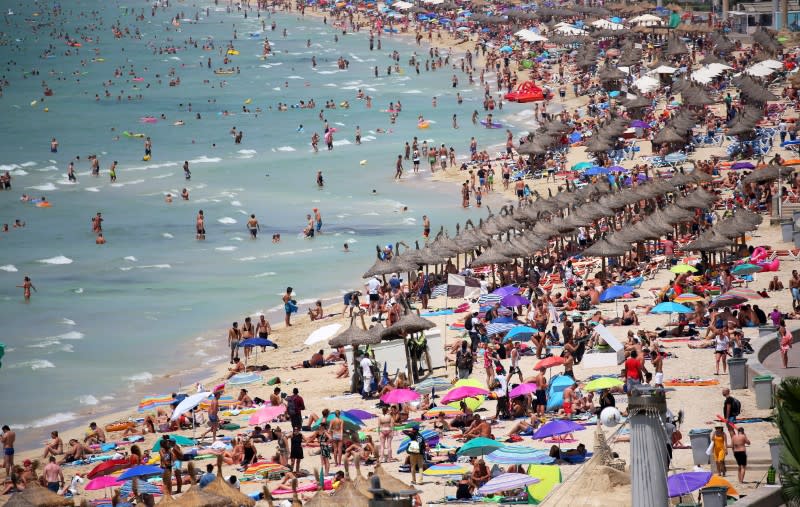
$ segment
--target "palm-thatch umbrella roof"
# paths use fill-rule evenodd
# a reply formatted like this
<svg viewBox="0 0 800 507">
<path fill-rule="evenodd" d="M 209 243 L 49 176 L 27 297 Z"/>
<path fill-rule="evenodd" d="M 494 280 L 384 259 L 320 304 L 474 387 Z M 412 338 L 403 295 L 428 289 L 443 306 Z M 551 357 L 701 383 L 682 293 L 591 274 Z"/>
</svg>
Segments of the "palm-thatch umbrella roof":
<svg viewBox="0 0 800 507">
<path fill-rule="evenodd" d="M 489 247 L 484 251 L 470 263 L 470 267 L 478 267 L 511 262 L 514 258 L 509 257 L 504 253 L 494 247 Z"/>
<path fill-rule="evenodd" d="M 607 65 L 598 71 L 598 78 L 602 81 L 611 81 L 624 79 L 627 77 L 626 74 L 617 68 Z"/>
<path fill-rule="evenodd" d="M 202 491 L 230 500 L 231 504 L 237 507 L 253 507 L 256 501 L 233 487 L 229 483 L 223 479 L 222 468 L 223 457 L 220 454 L 217 458 L 217 471 L 216 478 L 204 487 Z"/>
<path fill-rule="evenodd" d="M 671 38 L 668 44 L 668 47 L 665 54 L 672 56 L 684 55 L 689 53 L 688 46 L 677 38 Z"/>
<path fill-rule="evenodd" d="M 409 491 L 414 489 L 413 488 L 386 472 L 380 463 L 378 463 L 375 468 L 375 473 L 380 479 L 381 488 L 382 488 L 390 492 Z"/>
<path fill-rule="evenodd" d="M 595 243 L 583 251 L 583 256 L 606 257 L 614 257 L 622 255 L 626 253 L 627 249 L 615 243 L 612 243 L 605 239 L 602 239 Z"/>
<path fill-rule="evenodd" d="M 9 497 L 8 501 L 5 505 L 13 507 L 54 507 L 73 506 L 74 502 L 71 498 L 67 498 L 58 495 L 32 481 L 25 489 Z"/>
<path fill-rule="evenodd" d="M 331 498 L 340 505 L 348 507 L 369 507 L 369 498 L 360 492 L 353 482 L 349 481 L 344 481 L 336 490 Z"/>
<path fill-rule="evenodd" d="M 329 340 L 329 345 L 334 348 L 351 345 L 352 346 L 356 346 L 374 344 L 380 343 L 380 336 L 375 337 L 374 335 L 360 328 L 355 325 L 355 319 L 351 318 L 350 326 L 336 336 Z"/>
<path fill-rule="evenodd" d="M 217 495 L 210 492 L 205 489 L 201 489 L 199 485 L 195 483 L 194 479 L 195 475 L 194 470 L 194 464 L 189 462 L 189 475 L 193 484 L 190 489 L 175 500 L 175 506 L 180 507 L 229 507 L 236 504 L 230 498 Z"/>
<path fill-rule="evenodd" d="M 652 100 L 642 96 L 636 96 L 635 98 L 625 101 L 623 105 L 629 109 L 633 109 L 645 107 L 652 107 Z"/>
<path fill-rule="evenodd" d="M 657 133 L 653 139 L 653 142 L 658 143 L 680 143 L 684 141 L 685 137 L 679 133 L 673 128 L 667 127 Z"/>
<path fill-rule="evenodd" d="M 373 265 L 362 275 L 362 278 L 370 278 L 377 275 L 383 275 L 392 273 L 397 271 L 396 265 L 389 261 L 377 259 Z"/>
<path fill-rule="evenodd" d="M 381 337 L 385 338 L 393 336 L 398 336 L 416 333 L 436 327 L 436 324 L 429 320 L 422 318 L 413 312 L 405 314 L 398 322 L 385 329 L 381 332 Z"/>
<path fill-rule="evenodd" d="M 701 89 L 697 88 L 692 88 L 690 92 L 685 91 L 681 92 L 684 98 L 685 103 L 689 105 L 700 106 L 715 104 L 715 100 L 708 95 L 708 93 Z"/>
</svg>

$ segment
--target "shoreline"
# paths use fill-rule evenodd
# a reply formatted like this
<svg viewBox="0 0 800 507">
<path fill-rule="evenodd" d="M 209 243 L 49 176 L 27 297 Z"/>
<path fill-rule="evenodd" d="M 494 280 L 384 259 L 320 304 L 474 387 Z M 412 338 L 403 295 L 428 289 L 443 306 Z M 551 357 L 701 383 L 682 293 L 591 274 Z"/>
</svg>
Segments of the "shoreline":
<svg viewBox="0 0 800 507">
<path fill-rule="evenodd" d="M 64 435 L 82 430 L 92 420 L 103 426 L 110 422 L 137 416 L 138 400 L 147 396 L 185 390 L 197 383 L 210 384 L 224 377 L 228 363 L 222 358 L 213 355 L 198 365 L 186 359 L 184 364 L 148 372 L 153 379 L 145 382 L 132 380 L 120 390 L 126 394 L 116 393 L 104 396 L 92 405 L 76 405 L 76 410 L 68 412 L 58 412 L 11 426 L 18 432 L 17 442 L 20 453 L 31 453 L 41 448 L 40 439 L 36 436 L 24 437 L 31 432 L 39 434 L 45 439 L 51 430 L 57 430 Z M 400 41 L 409 46 L 427 50 L 432 47 L 449 50 L 474 51 L 475 47 L 464 47 L 465 42 L 457 40 L 447 31 L 438 30 L 442 35 L 441 39 L 434 38 L 430 43 L 425 36 L 418 47 L 414 42 L 414 33 L 410 31 L 392 33 L 383 40 Z M 459 174 L 458 169 L 438 170 L 432 174 L 422 167 L 417 178 L 409 179 L 410 172 L 406 171 L 406 178 L 398 183 L 405 185 L 442 184 L 441 195 L 453 196 L 453 206 L 458 206 L 457 183 L 441 175 Z M 197 339 L 224 341 L 228 328 L 211 327 L 177 341 L 173 348 L 174 352 L 191 347 Z M 245 315 L 255 318 L 263 312 L 274 332 L 285 331 L 280 304 L 263 311 Z M 305 311 L 317 300 L 333 302 L 332 307 L 337 307 L 344 289 L 339 289 L 339 294 L 326 294 L 303 301 L 295 317 L 305 318 Z M 500 191 L 484 198 L 484 207 L 489 206 L 495 211 L 508 202 L 508 197 Z M 315 7 L 304 12 L 316 22 L 322 22 L 324 18 L 331 19 L 328 13 L 317 11 Z M 278 10 L 275 15 L 293 16 L 301 20 L 307 18 L 292 7 L 290 11 Z M 346 34 L 368 38 L 369 31 L 361 30 Z M 475 50 L 476 66 L 486 62 Z M 403 238 L 412 246 L 415 240 L 422 240 L 421 234 L 413 238 Z M 374 260 L 372 255 L 362 268 L 366 271 Z M 463 211 L 469 213 L 480 209 L 473 205 Z M 54 423 L 44 425 L 40 422 L 54 419 Z M 359 12 L 356 22 L 365 21 Z M 391 164 L 392 157 L 387 155 L 386 164 Z M 337 319 L 336 321 L 347 325 L 346 320 Z M 301 346 L 298 351 L 304 351 L 309 346 Z M 221 351 L 227 353 L 228 347 L 220 347 Z M 355 289 L 364 284 L 354 283 Z M 330 23 L 325 25 L 336 31 Z M 395 184 L 389 179 L 387 185 Z M 434 238 L 438 228 L 431 234 Z M 241 319 L 241 314 L 232 320 Z M 205 5 L 212 8 L 214 4 Z M 102 399 L 111 396 L 110 400 Z"/>
</svg>

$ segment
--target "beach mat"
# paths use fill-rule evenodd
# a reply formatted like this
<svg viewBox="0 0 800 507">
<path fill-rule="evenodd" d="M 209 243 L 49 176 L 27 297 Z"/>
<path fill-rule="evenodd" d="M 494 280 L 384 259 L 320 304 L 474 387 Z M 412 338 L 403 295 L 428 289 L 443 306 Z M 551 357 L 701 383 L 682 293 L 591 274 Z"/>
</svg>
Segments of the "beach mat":
<svg viewBox="0 0 800 507">
<path fill-rule="evenodd" d="M 527 486 L 530 503 L 537 504 L 541 503 L 549 494 L 557 484 L 561 483 L 562 479 L 560 467 L 556 465 L 530 465 L 528 469 L 528 475 L 540 479 L 540 482 Z"/>
<path fill-rule="evenodd" d="M 716 379 L 672 379 L 664 382 L 664 386 L 670 387 L 687 386 L 711 386 L 718 385 L 719 381 Z"/>
</svg>

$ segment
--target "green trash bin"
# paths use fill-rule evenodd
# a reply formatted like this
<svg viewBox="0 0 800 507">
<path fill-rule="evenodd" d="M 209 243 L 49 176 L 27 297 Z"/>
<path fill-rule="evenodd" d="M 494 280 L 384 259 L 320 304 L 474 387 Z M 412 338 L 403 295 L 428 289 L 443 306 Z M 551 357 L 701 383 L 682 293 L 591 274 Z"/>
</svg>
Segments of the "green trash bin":
<svg viewBox="0 0 800 507">
<path fill-rule="evenodd" d="M 756 398 L 756 407 L 759 409 L 769 409 L 773 408 L 773 376 L 769 375 L 760 375 L 753 378 L 753 382 Z"/>
</svg>

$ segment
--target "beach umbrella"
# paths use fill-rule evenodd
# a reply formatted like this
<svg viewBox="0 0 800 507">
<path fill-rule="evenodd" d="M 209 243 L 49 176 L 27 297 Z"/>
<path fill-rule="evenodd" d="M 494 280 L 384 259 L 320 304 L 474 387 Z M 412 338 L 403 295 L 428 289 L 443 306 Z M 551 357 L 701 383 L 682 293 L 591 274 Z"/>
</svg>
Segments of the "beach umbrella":
<svg viewBox="0 0 800 507">
<path fill-rule="evenodd" d="M 538 388 L 537 384 L 533 383 L 522 383 L 513 388 L 508 394 L 509 398 L 514 398 L 525 395 L 530 394 L 535 392 Z"/>
<path fill-rule="evenodd" d="M 462 411 L 454 408 L 448 405 L 444 405 L 435 407 L 423 413 L 423 417 L 428 418 L 433 418 L 437 417 L 439 413 L 444 413 L 446 418 L 450 417 L 454 417 L 462 415 Z"/>
<path fill-rule="evenodd" d="M 573 432 L 585 430 L 584 426 L 569 420 L 558 419 L 548 422 L 543 425 L 534 433 L 533 438 L 536 439 L 542 439 L 571 433 Z"/>
<path fill-rule="evenodd" d="M 616 378 L 610 377 L 600 377 L 591 381 L 584 386 L 584 390 L 589 391 L 596 391 L 606 389 L 610 389 L 623 386 L 623 382 Z"/>
<path fill-rule="evenodd" d="M 505 332 L 514 328 L 519 324 L 505 323 L 489 323 L 486 327 L 487 336 L 491 336 Z"/>
<path fill-rule="evenodd" d="M 394 389 L 386 393 L 381 397 L 381 401 L 387 404 L 398 404 L 407 403 L 418 400 L 420 397 L 419 393 L 409 389 Z"/>
<path fill-rule="evenodd" d="M 540 480 L 527 474 L 517 473 L 505 473 L 490 480 L 477 490 L 479 493 L 485 495 L 504 491 L 508 491 L 523 488 L 529 485 L 538 483 Z"/>
<path fill-rule="evenodd" d="M 559 356 L 551 356 L 538 361 L 534 367 L 534 370 L 547 369 L 564 364 L 564 359 Z"/>
<path fill-rule="evenodd" d="M 662 302 L 657 305 L 650 310 L 650 313 L 655 314 L 661 314 L 684 313 L 691 313 L 694 311 L 692 309 L 683 305 L 677 303 L 671 302 Z"/>
<path fill-rule="evenodd" d="M 428 446 L 430 447 L 438 445 L 441 436 L 439 432 L 435 430 L 431 429 L 420 430 L 420 434 Z M 397 451 L 398 455 L 400 453 L 406 452 L 411 441 L 410 437 L 406 436 L 400 443 Z"/>
<path fill-rule="evenodd" d="M 152 475 L 160 475 L 163 471 L 160 466 L 146 465 L 138 465 L 124 471 L 118 478 L 120 480 L 125 480 L 130 479 L 136 477 L 140 477 Z"/>
<path fill-rule="evenodd" d="M 507 307 L 527 306 L 531 302 L 526 298 L 517 294 L 512 294 L 503 297 L 501 301 L 501 305 Z"/>
<path fill-rule="evenodd" d="M 713 299 L 711 303 L 710 308 L 715 309 L 737 306 L 746 302 L 748 299 L 743 297 L 734 295 L 723 294 Z"/>
<path fill-rule="evenodd" d="M 520 288 L 512 285 L 501 287 L 491 292 L 492 295 L 496 295 L 502 297 L 500 298 L 510 295 L 517 294 Z"/>
<path fill-rule="evenodd" d="M 330 346 L 336 348 L 340 346 L 346 346 L 350 345 L 356 347 L 362 345 L 367 345 L 380 343 L 381 339 L 380 336 L 374 337 L 366 331 L 360 328 L 355 325 L 355 319 L 352 319 L 349 327 L 328 341 Z"/>
<path fill-rule="evenodd" d="M 286 411 L 286 405 L 275 406 L 267 405 L 262 407 L 252 414 L 248 420 L 248 425 L 255 426 L 255 425 L 266 424 L 274 420 Z"/>
<path fill-rule="evenodd" d="M 700 489 L 706 485 L 711 478 L 712 472 L 685 472 L 672 475 L 667 478 L 668 494 L 670 498 L 678 497 L 683 495 L 688 494 Z"/>
<path fill-rule="evenodd" d="M 439 477 L 456 476 L 461 476 L 469 472 L 470 469 L 461 464 L 455 463 L 440 463 L 432 466 L 423 471 L 423 475 Z"/>
<path fill-rule="evenodd" d="M 202 491 L 225 498 L 231 501 L 231 505 L 238 507 L 253 507 L 256 503 L 254 499 L 246 495 L 230 485 L 230 483 L 223 478 L 222 467 L 223 458 L 221 455 L 217 457 L 217 473 L 215 479 L 205 486 Z"/>
<path fill-rule="evenodd" d="M 503 340 L 504 342 L 511 341 L 529 341 L 533 335 L 538 333 L 538 330 L 532 328 L 524 325 L 519 325 L 509 330 L 505 336 Z"/>
<path fill-rule="evenodd" d="M 179 419 L 181 415 L 189 412 L 195 408 L 203 401 L 209 398 L 213 394 L 210 392 L 201 392 L 188 396 L 181 401 L 174 410 L 170 420 L 175 421 Z"/>
<path fill-rule="evenodd" d="M 732 274 L 739 276 L 744 276 L 759 272 L 760 272 L 764 269 L 760 266 L 748 263 L 735 266 L 731 271 Z"/>
<path fill-rule="evenodd" d="M 130 463 L 127 459 L 112 459 L 98 464 L 90 471 L 86 475 L 87 479 L 92 479 L 110 474 L 128 467 Z"/>
<path fill-rule="evenodd" d="M 440 377 L 430 377 L 415 385 L 412 389 L 421 394 L 431 394 L 433 390 L 443 391 L 453 387 L 452 386 L 451 382 L 444 378 Z"/>
<path fill-rule="evenodd" d="M 756 300 L 764 298 L 759 293 L 752 289 L 739 287 L 731 289 L 724 294 L 727 296 L 735 296 L 748 299 L 749 300 L 755 299 Z"/>
<path fill-rule="evenodd" d="M 467 398 L 474 398 L 480 396 L 485 396 L 491 393 L 487 390 L 479 387 L 469 386 L 462 386 L 460 387 L 456 387 L 447 392 L 442 399 L 442 403 L 450 403 L 460 401 Z"/>
<path fill-rule="evenodd" d="M 84 488 L 86 490 L 98 490 L 103 489 L 109 487 L 117 487 L 123 484 L 124 482 L 119 480 L 117 477 L 109 476 L 102 476 L 94 479 L 88 482 Z"/>
<path fill-rule="evenodd" d="M 673 299 L 673 302 L 678 303 L 692 303 L 699 302 L 704 300 L 704 298 L 700 296 L 693 293 L 683 293 Z"/>
<path fill-rule="evenodd" d="M 538 449 L 525 446 L 513 445 L 503 445 L 502 447 L 491 452 L 486 458 L 493 463 L 502 464 L 548 464 L 552 463 L 556 460 L 549 456 L 548 452 Z"/>
<path fill-rule="evenodd" d="M 484 396 L 476 396 L 478 397 L 466 398 L 459 402 L 454 402 L 445 404 L 457 410 L 461 410 L 461 403 L 464 403 L 468 409 L 473 411 L 480 407 L 487 397 Z M 475 387 L 483 389 L 487 389 L 485 385 L 480 380 L 471 378 L 458 380 L 452 387 L 455 388 L 466 386 Z"/>
<path fill-rule="evenodd" d="M 316 343 L 326 341 L 333 337 L 341 328 L 342 324 L 337 323 L 324 326 L 316 330 L 309 335 L 304 342 L 305 345 L 312 345 Z"/>
<path fill-rule="evenodd" d="M 483 456 L 492 452 L 497 449 L 503 447 L 503 444 L 493 439 L 482 437 L 476 437 L 467 442 L 458 450 L 457 455 L 460 456 Z"/>
<path fill-rule="evenodd" d="M 696 268 L 690 265 L 686 264 L 678 264 L 670 268 L 670 271 L 677 274 L 687 273 L 689 272 L 694 273 L 698 272 Z"/>
<path fill-rule="evenodd" d="M 275 346 L 276 344 L 270 340 L 264 338 L 254 337 L 239 342 L 238 347 L 260 347 Z"/>
<path fill-rule="evenodd" d="M 594 166 L 590 168 L 584 173 L 584 174 L 588 176 L 605 175 L 609 174 L 611 171 L 607 168 L 599 166 Z"/>
<path fill-rule="evenodd" d="M 436 324 L 429 320 L 423 318 L 412 312 L 406 314 L 396 323 L 382 331 L 381 336 L 383 338 L 387 338 L 393 336 L 417 333 L 436 327 Z"/>
<path fill-rule="evenodd" d="M 11 507 L 49 507 L 74 506 L 74 499 L 61 496 L 41 486 L 36 481 L 31 481 L 23 490 L 13 494 L 8 499 L 5 505 Z"/>
<path fill-rule="evenodd" d="M 633 287 L 622 285 L 614 285 L 605 290 L 601 293 L 599 298 L 601 302 L 607 302 L 631 293 L 634 290 Z"/>
<path fill-rule="evenodd" d="M 168 436 L 170 441 L 174 444 L 182 446 L 193 446 L 197 444 L 196 440 L 190 438 L 182 435 L 172 434 Z M 152 448 L 152 452 L 160 452 L 163 435 L 162 438 L 157 439 Z"/>
</svg>

